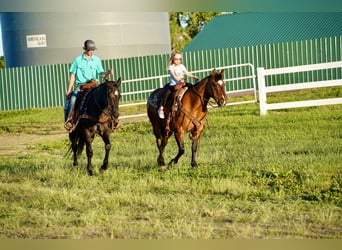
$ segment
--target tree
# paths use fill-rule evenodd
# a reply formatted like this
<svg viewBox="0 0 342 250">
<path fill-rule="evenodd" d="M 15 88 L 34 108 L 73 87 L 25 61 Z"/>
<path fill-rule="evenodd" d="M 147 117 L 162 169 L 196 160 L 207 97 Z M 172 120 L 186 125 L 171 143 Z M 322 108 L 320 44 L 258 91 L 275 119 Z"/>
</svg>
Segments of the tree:
<svg viewBox="0 0 342 250">
<path fill-rule="evenodd" d="M 0 69 L 5 68 L 5 63 L 4 56 L 1 56 L 0 59 Z"/>
<path fill-rule="evenodd" d="M 176 50 L 181 51 L 203 28 L 214 16 L 221 14 L 221 12 L 170 12 L 169 15 L 171 43 L 172 50 Z"/>
</svg>

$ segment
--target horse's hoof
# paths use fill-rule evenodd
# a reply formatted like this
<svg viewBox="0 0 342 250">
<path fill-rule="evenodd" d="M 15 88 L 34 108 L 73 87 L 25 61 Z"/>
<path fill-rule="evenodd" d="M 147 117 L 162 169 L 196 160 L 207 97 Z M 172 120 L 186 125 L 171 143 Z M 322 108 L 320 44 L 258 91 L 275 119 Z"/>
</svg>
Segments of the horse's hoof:
<svg viewBox="0 0 342 250">
<path fill-rule="evenodd" d="M 198 168 L 198 164 L 195 162 L 193 163 L 191 163 L 191 167 L 194 169 L 197 169 Z"/>
<path fill-rule="evenodd" d="M 105 172 L 107 170 L 108 166 L 106 165 L 102 165 L 99 170 L 101 172 Z"/>
<path fill-rule="evenodd" d="M 170 168 L 168 166 L 164 165 L 162 166 L 160 166 L 160 170 L 165 171 L 163 170 L 168 170 Z"/>
</svg>

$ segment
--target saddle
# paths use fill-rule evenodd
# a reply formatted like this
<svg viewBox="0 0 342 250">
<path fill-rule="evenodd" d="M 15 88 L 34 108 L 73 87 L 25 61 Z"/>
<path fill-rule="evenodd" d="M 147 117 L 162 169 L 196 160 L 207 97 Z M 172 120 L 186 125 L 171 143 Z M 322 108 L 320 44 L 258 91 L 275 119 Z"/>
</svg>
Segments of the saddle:
<svg viewBox="0 0 342 250">
<path fill-rule="evenodd" d="M 81 86 L 81 92 L 76 101 L 72 116 L 72 120 L 74 124 L 75 125 L 76 125 L 79 119 L 80 115 L 83 110 L 87 97 L 91 90 L 97 88 L 99 85 L 99 83 L 93 79 L 91 79 L 90 82 L 86 83 Z"/>
<path fill-rule="evenodd" d="M 167 121 L 166 122 L 166 128 L 167 134 L 170 130 L 170 123 L 171 125 L 173 121 L 181 109 L 181 101 L 185 93 L 188 89 L 188 87 L 184 84 L 176 89 L 169 97 L 166 103 L 167 103 L 167 107 L 168 112 L 166 112 Z"/>
<path fill-rule="evenodd" d="M 83 84 L 81 87 L 81 93 L 83 93 L 87 90 L 98 87 L 99 85 L 99 84 L 96 80 L 92 79 L 87 83 Z"/>
</svg>

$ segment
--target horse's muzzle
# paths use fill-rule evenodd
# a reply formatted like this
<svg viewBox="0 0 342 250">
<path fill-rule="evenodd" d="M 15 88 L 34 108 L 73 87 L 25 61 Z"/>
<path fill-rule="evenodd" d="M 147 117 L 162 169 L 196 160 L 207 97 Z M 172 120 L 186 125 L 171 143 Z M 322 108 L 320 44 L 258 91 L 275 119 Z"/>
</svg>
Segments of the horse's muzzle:
<svg viewBox="0 0 342 250">
<path fill-rule="evenodd" d="M 226 100 L 224 99 L 220 99 L 216 101 L 218 102 L 217 103 L 219 107 L 224 107 L 226 104 Z"/>
<path fill-rule="evenodd" d="M 113 117 L 113 115 L 111 119 L 112 121 L 112 125 L 113 129 L 117 128 L 118 127 L 120 122 L 118 117 Z"/>
<path fill-rule="evenodd" d="M 116 127 L 119 123 L 119 119 L 117 118 L 115 118 L 114 121 L 114 126 Z"/>
</svg>

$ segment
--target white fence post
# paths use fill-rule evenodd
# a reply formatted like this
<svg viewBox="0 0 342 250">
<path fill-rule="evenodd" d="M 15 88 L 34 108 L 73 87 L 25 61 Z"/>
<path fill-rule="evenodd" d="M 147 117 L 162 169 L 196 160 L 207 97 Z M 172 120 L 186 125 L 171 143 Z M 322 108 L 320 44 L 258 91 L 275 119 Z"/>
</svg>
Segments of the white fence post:
<svg viewBox="0 0 342 250">
<path fill-rule="evenodd" d="M 159 80 L 160 88 L 163 88 L 164 85 L 162 77 L 159 77 Z"/>
<path fill-rule="evenodd" d="M 267 93 L 270 93 L 286 91 L 306 89 L 316 88 L 333 87 L 342 86 L 342 79 L 335 79 L 306 82 L 294 83 L 282 85 L 270 86 L 267 87 L 265 83 L 265 76 L 269 76 L 273 75 L 312 71 L 333 69 L 334 68 L 342 68 L 342 61 L 338 61 L 336 62 L 332 62 L 288 67 L 271 69 L 257 68 L 259 88 L 260 115 L 267 115 L 267 110 L 286 109 L 291 108 L 306 107 L 338 104 L 342 104 L 342 97 L 332 98 L 326 98 L 315 100 L 294 101 L 288 102 L 267 104 Z"/>
<path fill-rule="evenodd" d="M 266 105 L 267 107 L 266 91 L 265 80 L 264 69 L 263 67 L 259 67 L 257 68 L 257 72 L 259 91 L 259 97 L 260 111 L 260 115 L 265 115 L 267 114 L 267 110 Z"/>
</svg>

